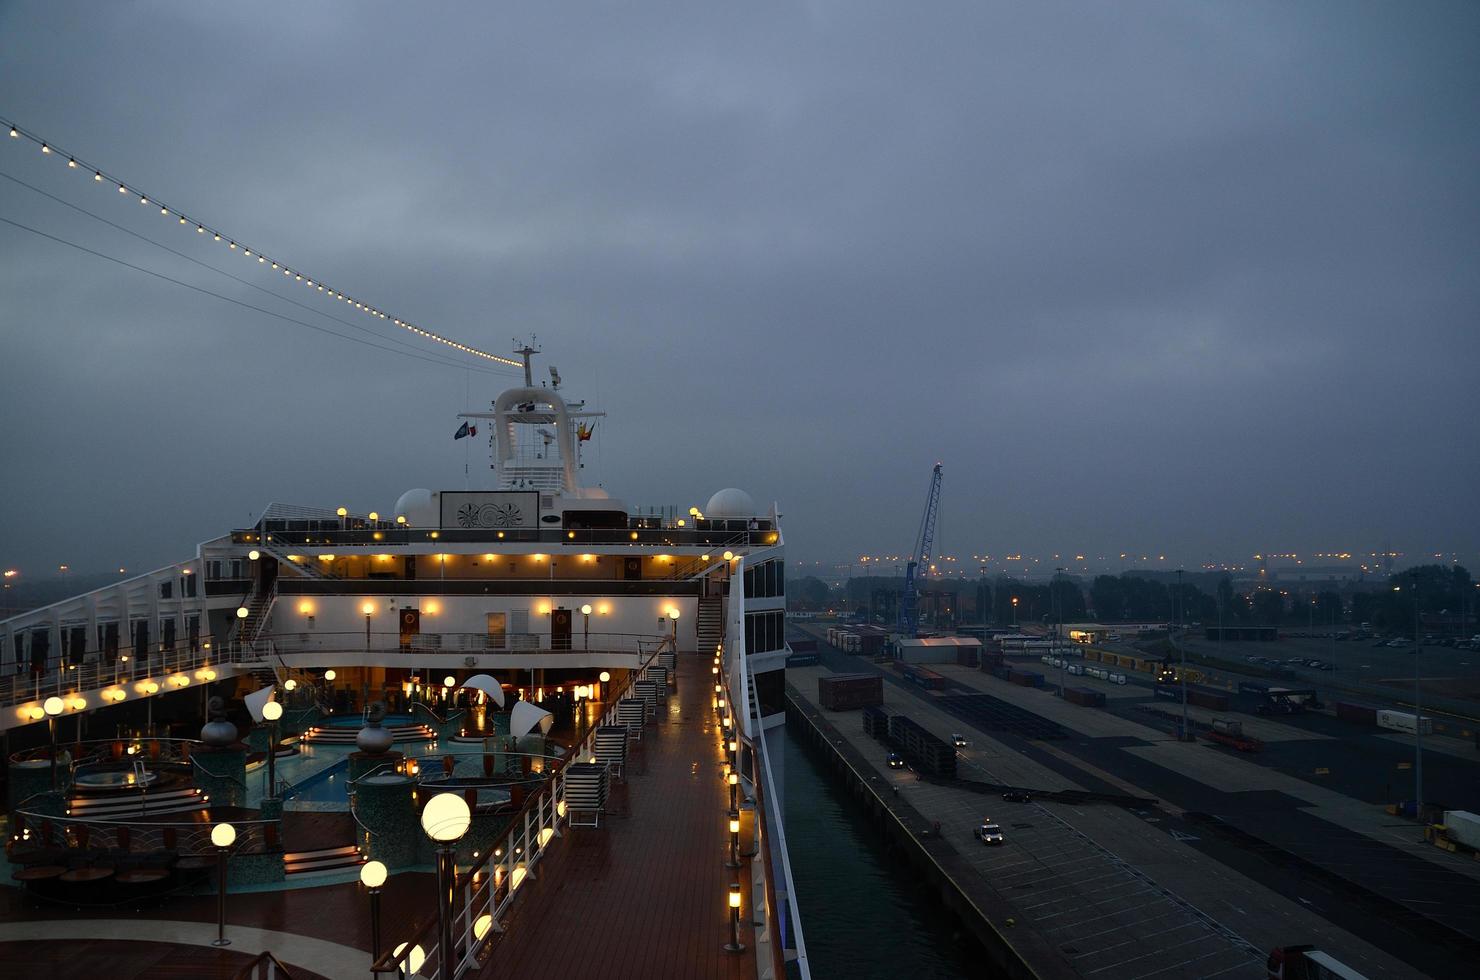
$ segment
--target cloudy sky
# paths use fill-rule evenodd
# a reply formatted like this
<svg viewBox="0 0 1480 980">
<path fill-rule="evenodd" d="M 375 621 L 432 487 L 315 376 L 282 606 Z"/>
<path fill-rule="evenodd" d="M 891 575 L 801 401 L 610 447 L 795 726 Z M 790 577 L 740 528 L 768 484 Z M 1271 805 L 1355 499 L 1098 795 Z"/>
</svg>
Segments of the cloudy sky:
<svg viewBox="0 0 1480 980">
<path fill-rule="evenodd" d="M 1480 9 L 1471 3 L 799 4 L 8 3 L 0 4 L 0 115 L 226 233 L 391 312 L 499 354 L 533 332 L 574 393 L 606 408 L 587 471 L 631 504 L 701 504 L 722 485 L 780 502 L 794 559 L 909 550 L 933 462 L 946 464 L 941 548 L 959 553 L 1161 551 L 1188 563 L 1266 550 L 1455 551 L 1480 564 L 1477 434 L 1480 288 Z M 274 500 L 387 511 L 408 487 L 462 488 L 466 443 L 452 441 L 456 412 L 485 403 L 509 378 L 390 352 L 291 324 L 0 222 L 0 562 L 21 568 L 147 566 L 178 559 Z M 363 322 L 18 140 L 1 140 L 0 218 L 221 295 L 355 337 Z M 439 349 L 404 335 L 375 343 L 440 359 Z"/>
</svg>

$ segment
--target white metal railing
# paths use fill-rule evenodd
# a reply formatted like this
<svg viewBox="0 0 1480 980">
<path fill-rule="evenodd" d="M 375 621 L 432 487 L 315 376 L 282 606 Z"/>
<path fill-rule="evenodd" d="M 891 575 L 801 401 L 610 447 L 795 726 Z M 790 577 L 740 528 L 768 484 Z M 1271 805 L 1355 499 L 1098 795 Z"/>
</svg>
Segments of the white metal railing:
<svg viewBox="0 0 1480 980">
<path fill-rule="evenodd" d="M 655 653 L 665 638 L 661 635 L 574 631 L 568 640 L 545 633 L 506 634 L 491 636 L 485 632 L 471 633 L 450 632 L 420 633 L 403 637 L 397 630 L 328 632 L 308 631 L 278 632 L 259 637 L 256 646 L 268 643 L 277 656 L 336 653 L 373 653 L 507 655 L 567 655 L 610 654 L 633 655 L 643 660 Z"/>
<path fill-rule="evenodd" d="M 791 943 L 783 948 L 794 953 L 801 980 L 810 980 L 811 975 L 800 918 L 799 908 L 795 898 L 796 891 L 791 871 L 789 852 L 784 829 L 783 816 L 772 801 L 781 799 L 775 792 L 775 781 L 763 730 L 759 738 L 760 777 L 762 782 L 761 809 L 770 808 L 773 819 L 767 817 L 764 824 L 766 840 L 763 847 L 773 840 L 780 860 L 781 876 L 784 888 Z M 774 875 L 775 868 L 769 860 L 769 850 L 766 854 L 767 875 Z"/>
<path fill-rule="evenodd" d="M 86 694 L 116 687 L 129 699 L 149 693 L 138 686 L 152 682 L 158 686 L 156 693 L 164 693 L 207 678 L 196 673 L 216 666 L 255 662 L 269 656 L 271 644 L 241 644 L 235 641 L 217 643 L 209 636 L 194 641 L 182 640 L 167 648 L 157 647 L 142 655 L 126 649 L 105 661 L 94 653 L 82 662 L 39 673 L 16 674 L 0 678 L 0 709 L 34 702 L 38 708 L 48 697 L 61 696 L 68 700 L 83 696 L 92 707 L 110 703 L 111 699 L 96 700 Z"/>
</svg>

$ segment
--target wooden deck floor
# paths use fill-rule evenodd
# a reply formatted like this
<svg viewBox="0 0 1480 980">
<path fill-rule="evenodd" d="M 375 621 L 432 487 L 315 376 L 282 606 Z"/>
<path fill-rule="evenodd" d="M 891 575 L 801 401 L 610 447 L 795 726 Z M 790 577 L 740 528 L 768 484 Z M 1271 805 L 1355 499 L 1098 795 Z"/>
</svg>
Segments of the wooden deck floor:
<svg viewBox="0 0 1480 980">
<path fill-rule="evenodd" d="M 231 980 L 254 960 L 253 956 L 225 949 L 157 942 L 140 942 L 105 940 L 83 940 L 64 943 L 50 941 L 13 942 L 0 944 L 0 977 L 108 978 L 112 980 Z M 325 980 L 319 975 L 294 966 L 291 970 L 294 980 Z"/>
<path fill-rule="evenodd" d="M 588 978 L 754 978 L 755 972 L 748 874 L 723 867 L 728 851 L 727 812 L 728 796 L 710 702 L 709 663 L 696 655 L 679 657 L 678 690 L 656 724 L 647 726 L 642 745 L 630 753 L 626 784 L 617 786 L 610 813 L 600 829 L 576 829 L 541 862 L 505 924 L 507 930 L 478 975 L 487 978 L 516 976 L 522 980 Z M 732 954 L 721 949 L 730 937 L 726 897 L 731 881 L 739 881 L 746 899 L 740 915 L 744 953 Z"/>
</svg>

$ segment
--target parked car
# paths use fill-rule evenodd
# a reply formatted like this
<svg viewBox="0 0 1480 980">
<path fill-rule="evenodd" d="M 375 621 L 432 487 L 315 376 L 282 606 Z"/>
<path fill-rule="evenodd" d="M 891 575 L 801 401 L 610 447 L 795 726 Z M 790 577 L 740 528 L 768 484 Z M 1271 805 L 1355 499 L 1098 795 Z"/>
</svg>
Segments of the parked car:
<svg viewBox="0 0 1480 980">
<path fill-rule="evenodd" d="M 987 819 L 975 830 L 975 835 L 985 845 L 1001 845 L 1004 841 L 1004 836 L 1000 826 Z"/>
<path fill-rule="evenodd" d="M 1008 791 L 1003 793 L 1002 797 L 1004 801 L 1008 802 L 1027 803 L 1031 802 L 1031 795 L 1026 791 Z"/>
<path fill-rule="evenodd" d="M 901 769 L 905 767 L 905 763 L 902 757 L 896 753 L 890 752 L 886 758 L 886 762 L 889 768 L 894 769 Z"/>
</svg>

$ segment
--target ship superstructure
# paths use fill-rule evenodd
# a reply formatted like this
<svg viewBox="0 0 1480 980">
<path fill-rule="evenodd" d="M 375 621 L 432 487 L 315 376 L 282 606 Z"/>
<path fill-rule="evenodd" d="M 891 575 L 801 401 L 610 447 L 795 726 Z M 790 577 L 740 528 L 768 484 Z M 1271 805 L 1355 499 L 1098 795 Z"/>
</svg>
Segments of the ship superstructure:
<svg viewBox="0 0 1480 980">
<path fill-rule="evenodd" d="M 409 489 L 383 512 L 351 513 L 347 507 L 269 504 L 256 522 L 200 544 L 190 559 L 0 621 L 0 730 L 22 728 L 61 714 L 79 717 L 77 731 L 112 733 L 111 715 L 141 700 L 168 696 L 192 685 L 234 697 L 269 688 L 312 690 L 314 705 L 325 714 L 363 715 L 378 701 L 400 713 L 453 703 L 465 680 L 489 674 L 514 700 L 556 710 L 578 691 L 593 701 L 642 675 L 662 653 L 703 658 L 704 696 L 725 718 L 730 763 L 779 829 L 782 754 L 764 747 L 765 732 L 784 723 L 785 611 L 784 540 L 777 506 L 759 507 L 742 489 L 722 488 L 700 506 L 654 508 L 644 514 L 581 480 L 580 449 L 604 414 L 565 398 L 557 371 L 547 384 L 534 384 L 526 345 L 524 383 L 501 392 L 484 411 L 463 413 L 458 436 L 487 432 L 492 480 L 489 489 Z M 784 902 L 788 877 L 783 849 L 772 889 Z"/>
</svg>

